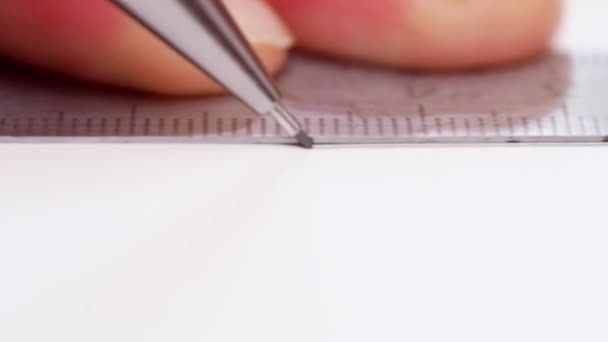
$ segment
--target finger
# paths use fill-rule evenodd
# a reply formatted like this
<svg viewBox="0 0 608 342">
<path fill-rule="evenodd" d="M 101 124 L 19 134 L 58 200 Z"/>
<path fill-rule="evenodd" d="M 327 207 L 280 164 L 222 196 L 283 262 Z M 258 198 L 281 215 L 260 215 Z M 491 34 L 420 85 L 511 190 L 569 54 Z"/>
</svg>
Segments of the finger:
<svg viewBox="0 0 608 342">
<path fill-rule="evenodd" d="M 152 35 L 116 8 L 108 0 L 4 0 L 0 18 L 0 53 L 26 63 L 73 76 L 81 79 L 166 94 L 184 94 L 207 93 L 219 91 L 219 87 Z M 262 0 L 226 0 L 226 3 L 267 69 L 274 73 L 282 66 L 292 39 L 280 20 Z"/>
<path fill-rule="evenodd" d="M 561 9 L 560 0 L 388 0 L 366 1 L 336 0 L 269 0 L 294 32 L 300 46 L 317 52 L 398 66 L 425 68 L 464 68 L 490 65 L 520 60 L 545 50 L 559 20 Z"/>
</svg>

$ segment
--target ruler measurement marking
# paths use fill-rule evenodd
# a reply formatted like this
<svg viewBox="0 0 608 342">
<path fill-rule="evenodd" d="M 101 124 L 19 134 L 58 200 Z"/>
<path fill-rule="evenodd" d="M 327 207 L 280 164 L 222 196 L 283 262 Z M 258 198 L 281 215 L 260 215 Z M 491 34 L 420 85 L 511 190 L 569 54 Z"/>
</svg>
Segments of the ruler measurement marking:
<svg viewBox="0 0 608 342">
<path fill-rule="evenodd" d="M 87 118 L 86 119 L 86 135 L 88 136 L 92 136 L 93 134 L 94 126 L 93 122 L 93 118 L 89 117 Z"/>
<path fill-rule="evenodd" d="M 18 136 L 22 135 L 22 133 L 20 129 L 20 122 L 19 124 L 20 119 L 21 118 L 17 117 L 13 119 L 13 128 L 15 132 L 15 135 Z"/>
<path fill-rule="evenodd" d="M 529 119 L 526 117 L 522 117 L 522 121 L 524 132 L 524 136 L 530 136 L 530 130 Z"/>
<path fill-rule="evenodd" d="M 410 117 L 407 117 L 405 118 L 406 122 L 406 127 L 408 136 L 412 137 L 414 134 L 414 132 L 412 120 Z"/>
<path fill-rule="evenodd" d="M 101 121 L 101 134 L 102 136 L 106 136 L 107 134 L 107 118 L 105 117 L 103 117 Z"/>
<path fill-rule="evenodd" d="M 13 117 L 11 121 L 12 125 L 11 131 L 12 129 L 12 135 L 17 136 L 19 136 L 19 124 L 18 122 L 19 118 L 17 117 Z"/>
<path fill-rule="evenodd" d="M 78 126 L 79 122 L 78 118 L 74 117 L 73 119 L 72 117 L 71 126 L 72 132 L 76 135 L 78 135 Z"/>
<path fill-rule="evenodd" d="M 478 122 L 480 131 L 480 135 L 484 137 L 487 136 L 486 121 L 483 117 L 479 117 L 481 118 L 478 118 Z"/>
<path fill-rule="evenodd" d="M 58 136 L 57 132 L 57 128 L 54 134 L 50 132 L 53 130 L 49 129 L 50 126 L 48 117 L 44 117 L 40 128 L 46 131 L 45 133 L 42 133 L 39 135 Z"/>
<path fill-rule="evenodd" d="M 492 111 L 491 114 L 494 128 L 495 134 L 495 136 L 501 136 L 501 130 L 499 117 L 498 112 L 494 111 Z"/>
<path fill-rule="evenodd" d="M 335 118 L 333 121 L 333 126 L 334 130 L 333 132 L 335 136 L 339 136 L 341 135 L 341 131 L 340 122 L 338 118 Z"/>
<path fill-rule="evenodd" d="M 239 123 L 238 118 L 232 118 L 232 135 L 233 137 L 237 136 L 238 132 L 238 127 Z"/>
<path fill-rule="evenodd" d="M 581 135 L 587 135 L 587 130 L 586 125 L 585 118 L 581 116 L 579 116 L 578 119 Z"/>
<path fill-rule="evenodd" d="M 435 118 L 435 130 L 438 136 L 443 136 L 443 124 L 441 118 Z"/>
<path fill-rule="evenodd" d="M 180 136 L 181 135 L 180 132 L 181 122 L 182 122 L 180 118 L 173 118 L 172 122 L 173 122 L 172 130 L 171 134 L 176 136 Z"/>
<path fill-rule="evenodd" d="M 20 117 L 17 122 L 17 129 L 19 129 L 19 134 L 22 136 L 26 135 L 27 126 L 26 121 L 27 123 L 27 118 L 25 117 Z"/>
<path fill-rule="evenodd" d="M 325 121 L 325 119 L 324 118 L 320 118 L 318 119 L 319 129 L 319 134 L 322 136 L 324 136 L 326 132 Z"/>
<path fill-rule="evenodd" d="M 65 114 L 63 111 L 59 111 L 57 115 L 57 121 L 56 130 L 55 134 L 58 136 L 61 136 L 65 134 L 66 133 L 64 129 L 65 121 Z"/>
<path fill-rule="evenodd" d="M 115 120 L 114 135 L 116 136 L 120 136 L 121 134 L 122 123 L 122 119 L 120 118 L 116 118 Z"/>
<path fill-rule="evenodd" d="M 192 137 L 193 136 L 195 135 L 194 128 L 195 130 L 195 124 L 194 119 L 190 117 L 189 119 L 188 117 L 188 135 Z"/>
<path fill-rule="evenodd" d="M 247 118 L 246 123 L 246 135 L 249 136 L 253 136 L 253 120 L 251 118 Z"/>
<path fill-rule="evenodd" d="M 304 128 L 306 132 L 310 132 L 311 134 L 313 133 L 311 130 L 311 124 L 310 117 L 309 119 L 308 117 L 304 119 Z M 263 128 L 262 134 L 265 135 L 265 121 L 266 120 L 262 119 L 263 121 L 262 130 Z"/>
<path fill-rule="evenodd" d="M 509 116 L 507 119 L 507 122 L 509 130 L 509 134 L 511 137 L 515 136 L 515 126 L 513 117 Z"/>
<path fill-rule="evenodd" d="M 32 120 L 36 120 L 34 118 L 29 116 L 24 116 L 21 122 L 22 126 L 21 128 L 23 137 L 24 136 L 32 135 L 35 122 L 32 122 Z"/>
<path fill-rule="evenodd" d="M 216 121 L 216 125 L 217 135 L 221 137 L 224 133 L 224 122 L 223 118 L 217 118 Z"/>
<path fill-rule="evenodd" d="M 553 116 L 551 116 L 550 119 L 551 123 L 551 127 L 553 135 L 558 135 L 558 130 L 557 119 Z"/>
<path fill-rule="evenodd" d="M 536 118 L 536 122 L 539 133 L 539 135 L 544 136 L 544 127 L 542 118 L 538 118 L 537 120 Z"/>
<path fill-rule="evenodd" d="M 421 121 L 422 132 L 425 137 L 428 136 L 428 129 L 426 120 L 427 114 L 427 113 L 426 109 L 424 105 L 421 104 L 418 106 L 419 118 Z"/>
<path fill-rule="evenodd" d="M 369 129 L 369 123 L 368 118 L 364 117 L 365 118 L 361 118 L 361 119 L 363 123 L 363 133 L 365 137 L 369 137 L 370 134 Z"/>
<path fill-rule="evenodd" d="M 350 137 L 353 137 L 355 134 L 354 120 L 354 116 L 352 112 L 349 111 L 347 114 L 347 119 L 349 131 L 348 133 Z"/>
<path fill-rule="evenodd" d="M 170 117 L 151 118 L 151 129 L 152 135 L 157 135 L 162 136 L 171 135 L 171 117 L 169 116 Z"/>
<path fill-rule="evenodd" d="M 35 118 L 29 117 L 27 119 L 27 128 L 26 130 L 27 134 L 32 134 L 34 129 L 35 123 Z"/>
<path fill-rule="evenodd" d="M 391 122 L 392 132 L 394 137 L 398 137 L 400 133 L 398 122 L 398 119 L 394 117 L 391 118 Z"/>
<path fill-rule="evenodd" d="M 597 116 L 594 116 L 593 118 L 593 122 L 596 135 L 602 135 L 602 131 L 599 119 Z"/>
<path fill-rule="evenodd" d="M 470 120 L 467 118 L 465 118 L 464 121 L 466 135 L 467 137 L 471 137 L 472 136 L 471 125 Z"/>
<path fill-rule="evenodd" d="M 145 118 L 144 121 L 144 136 L 149 136 L 150 134 L 151 119 L 149 118 Z"/>
<path fill-rule="evenodd" d="M 380 117 L 376 119 L 377 128 L 378 130 L 378 134 L 379 136 L 384 137 L 385 135 L 385 131 L 383 118 L 381 117 Z"/>
<path fill-rule="evenodd" d="M 163 136 L 167 135 L 166 128 L 166 119 L 164 118 L 160 118 L 159 121 L 159 133 L 162 137 Z"/>
<path fill-rule="evenodd" d="M 457 126 L 456 119 L 454 117 L 450 117 L 449 120 L 449 122 L 451 133 L 454 136 L 458 135 L 457 134 Z"/>
<path fill-rule="evenodd" d="M 11 135 L 6 133 L 10 131 L 9 130 L 7 123 L 7 119 L 5 118 L 0 118 L 0 134 L 4 136 L 5 135 Z"/>
<path fill-rule="evenodd" d="M 568 105 L 565 103 L 563 103 L 561 107 L 563 112 L 566 127 L 566 131 L 568 136 L 572 136 L 573 134 L 571 121 L 570 117 L 570 113 Z"/>
<path fill-rule="evenodd" d="M 26 117 L 25 120 L 24 134 L 25 136 L 30 135 L 33 133 L 34 124 L 33 120 L 36 120 L 32 117 Z"/>
<path fill-rule="evenodd" d="M 137 105 L 133 105 L 131 108 L 130 114 L 129 117 L 129 134 L 130 136 L 134 136 L 136 132 L 136 127 L 137 113 L 138 109 Z"/>
<path fill-rule="evenodd" d="M 180 118 L 174 118 L 172 122 L 173 122 L 172 130 L 172 134 L 175 136 L 178 136 L 182 134 L 180 134 L 181 120 Z"/>
<path fill-rule="evenodd" d="M 202 123 L 201 121 L 202 128 L 202 133 L 204 136 L 208 136 L 209 134 L 209 116 L 208 112 L 204 112 L 202 116 Z"/>
</svg>

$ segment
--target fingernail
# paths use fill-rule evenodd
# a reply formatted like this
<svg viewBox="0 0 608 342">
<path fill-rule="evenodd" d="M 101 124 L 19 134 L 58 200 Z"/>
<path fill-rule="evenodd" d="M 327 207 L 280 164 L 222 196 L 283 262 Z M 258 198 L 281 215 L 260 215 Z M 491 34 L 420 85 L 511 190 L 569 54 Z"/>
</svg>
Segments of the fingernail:
<svg viewBox="0 0 608 342">
<path fill-rule="evenodd" d="M 288 49 L 294 45 L 294 38 L 278 15 L 264 1 L 258 0 L 225 0 L 226 5 L 233 15 L 237 23 L 250 43 L 257 45 L 268 45 L 283 49 Z"/>
</svg>

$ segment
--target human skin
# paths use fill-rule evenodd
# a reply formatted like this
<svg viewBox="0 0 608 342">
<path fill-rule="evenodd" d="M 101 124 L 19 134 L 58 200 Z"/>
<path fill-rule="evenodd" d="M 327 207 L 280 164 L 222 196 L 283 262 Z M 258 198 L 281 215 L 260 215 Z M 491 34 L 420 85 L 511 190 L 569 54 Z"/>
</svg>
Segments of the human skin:
<svg viewBox="0 0 608 342">
<path fill-rule="evenodd" d="M 277 73 L 285 61 L 289 50 L 295 43 L 300 48 L 327 55 L 405 68 L 458 69 L 509 63 L 531 57 L 545 51 L 559 22 L 561 6 L 558 0 L 269 0 L 224 0 L 269 72 Z M 3 8 L 0 12 L 0 54 L 23 63 L 84 80 L 157 93 L 177 95 L 206 94 L 220 91 L 216 85 L 106 0 L 3 0 Z"/>
<path fill-rule="evenodd" d="M 392 0 L 370 1 L 334 0 L 269 0 L 290 27 L 301 45 L 311 50 L 342 57 L 397 66 L 437 69 L 449 69 L 468 68 L 513 62 L 535 55 L 545 50 L 559 22 L 562 2 L 555 0 Z"/>
</svg>

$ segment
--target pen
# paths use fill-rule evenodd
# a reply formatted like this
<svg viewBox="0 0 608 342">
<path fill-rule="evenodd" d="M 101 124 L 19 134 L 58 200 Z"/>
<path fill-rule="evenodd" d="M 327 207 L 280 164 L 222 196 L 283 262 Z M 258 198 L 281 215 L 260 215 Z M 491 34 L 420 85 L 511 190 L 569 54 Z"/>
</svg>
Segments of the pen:
<svg viewBox="0 0 608 342">
<path fill-rule="evenodd" d="M 304 148 L 313 148 L 314 140 L 309 137 L 297 120 L 282 104 L 281 96 L 225 7 L 220 0 L 111 0 L 199 69 L 213 79 L 258 114 L 271 116 Z"/>
</svg>

